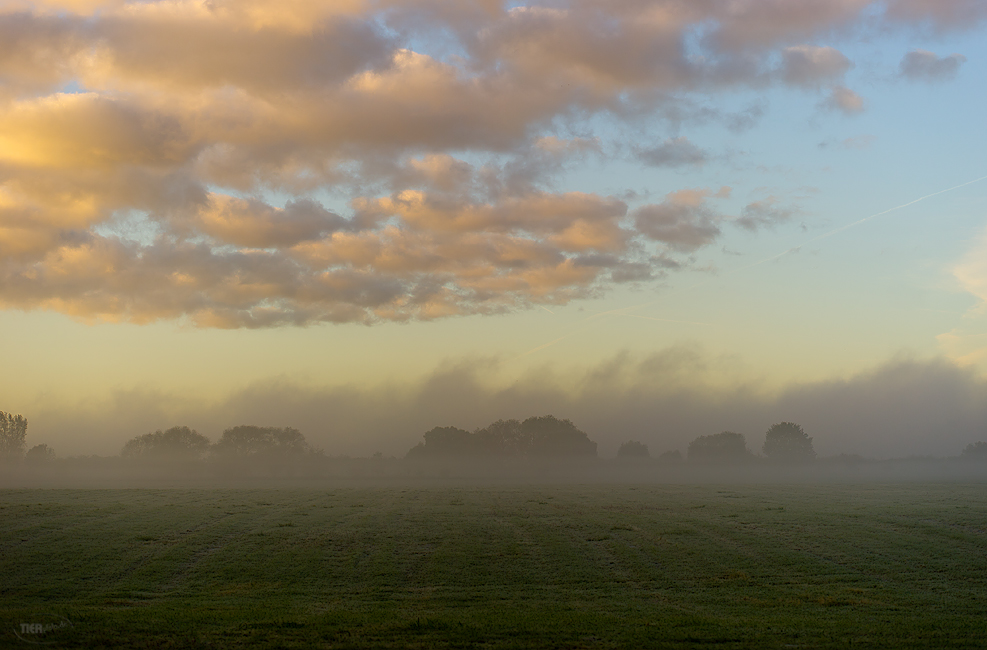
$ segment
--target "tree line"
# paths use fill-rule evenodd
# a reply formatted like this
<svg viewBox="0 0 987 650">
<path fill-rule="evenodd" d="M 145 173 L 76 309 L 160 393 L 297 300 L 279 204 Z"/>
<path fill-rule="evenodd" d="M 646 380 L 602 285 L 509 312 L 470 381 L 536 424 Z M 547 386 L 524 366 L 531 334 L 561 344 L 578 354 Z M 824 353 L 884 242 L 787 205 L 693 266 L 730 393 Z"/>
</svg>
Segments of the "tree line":
<svg viewBox="0 0 987 650">
<path fill-rule="evenodd" d="M 501 419 L 472 432 L 452 426 L 436 427 L 424 433 L 421 441 L 405 454 L 408 459 L 477 458 L 591 458 L 597 456 L 597 443 L 569 420 L 546 415 L 524 419 Z M 240 425 L 226 429 L 216 443 L 187 426 L 177 426 L 136 436 L 124 444 L 120 456 L 131 461 L 184 462 L 207 460 L 222 464 L 252 463 L 275 467 L 326 457 L 323 451 L 311 446 L 299 430 L 289 427 L 267 427 Z M 697 437 L 689 443 L 684 457 L 678 450 L 667 451 L 657 458 L 663 461 L 687 461 L 701 463 L 744 463 L 762 459 L 786 463 L 809 463 L 817 458 L 812 439 L 799 424 L 785 421 L 772 425 L 766 432 L 760 456 L 751 451 L 743 434 L 727 431 Z M 55 460 L 55 451 L 46 444 L 38 444 L 25 451 L 28 420 L 22 416 L 0 411 L 0 461 L 41 464 Z M 623 459 L 650 458 L 648 445 L 629 439 L 618 448 L 617 457 Z M 966 446 L 961 453 L 962 458 L 987 460 L 987 442 L 979 441 Z"/>
<path fill-rule="evenodd" d="M 164 431 L 159 430 L 133 438 L 125 444 L 121 452 L 121 457 L 133 459 L 153 459 L 183 461 L 199 460 L 207 457 L 222 460 L 246 460 L 250 459 L 287 460 L 323 454 L 311 446 L 300 431 L 290 427 L 264 427 L 249 425 L 240 425 L 224 430 L 219 440 L 214 444 L 205 436 L 186 426 L 176 426 Z"/>
</svg>

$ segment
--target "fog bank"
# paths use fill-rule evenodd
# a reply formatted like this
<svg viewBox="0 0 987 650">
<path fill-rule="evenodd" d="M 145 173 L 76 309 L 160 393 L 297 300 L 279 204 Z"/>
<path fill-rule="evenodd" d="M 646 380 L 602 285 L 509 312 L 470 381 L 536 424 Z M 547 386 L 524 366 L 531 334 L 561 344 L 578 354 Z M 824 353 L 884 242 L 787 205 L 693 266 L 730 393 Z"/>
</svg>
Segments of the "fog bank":
<svg viewBox="0 0 987 650">
<path fill-rule="evenodd" d="M 54 447 L 59 455 L 117 454 L 128 438 L 178 424 L 188 425 L 215 441 L 224 428 L 240 424 L 295 427 L 328 455 L 367 456 L 376 452 L 402 458 L 433 426 L 455 426 L 470 430 L 498 419 L 548 414 L 570 419 L 599 444 L 599 456 L 612 457 L 621 443 L 631 439 L 647 443 L 653 456 L 672 449 L 683 450 L 694 437 L 727 430 L 745 434 L 750 449 L 759 453 L 768 426 L 779 421 L 795 421 L 805 428 L 820 455 L 854 454 L 881 459 L 914 456 L 955 456 L 970 442 L 987 439 L 987 382 L 972 371 L 941 360 L 894 359 L 867 372 L 844 379 L 791 385 L 778 392 L 767 391 L 757 379 L 737 379 L 724 388 L 720 364 L 694 347 L 676 346 L 637 360 L 623 354 L 601 365 L 577 371 L 546 367 L 507 386 L 492 385 L 486 380 L 495 374 L 501 362 L 489 359 L 469 360 L 441 366 L 418 383 L 385 385 L 374 388 L 314 387 L 284 377 L 252 385 L 217 403 L 208 403 L 145 390 L 121 391 L 100 404 L 49 406 L 40 401 L 35 411 L 23 413 L 29 418 L 28 446 L 44 442 Z"/>
</svg>

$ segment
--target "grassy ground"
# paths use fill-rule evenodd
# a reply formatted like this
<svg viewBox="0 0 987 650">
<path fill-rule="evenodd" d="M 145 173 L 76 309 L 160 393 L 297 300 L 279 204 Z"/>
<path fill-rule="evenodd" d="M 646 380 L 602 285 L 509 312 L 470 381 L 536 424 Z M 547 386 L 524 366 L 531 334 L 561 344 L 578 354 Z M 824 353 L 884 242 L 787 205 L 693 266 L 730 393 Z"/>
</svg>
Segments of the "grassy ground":
<svg viewBox="0 0 987 650">
<path fill-rule="evenodd" d="M 15 635 L 22 623 L 63 618 L 73 626 L 53 633 L 58 647 L 215 648 L 258 647 L 486 647 L 985 647 L 987 638 L 987 485 L 871 485 L 855 486 L 587 486 L 299 490 L 9 490 L 0 493 L 0 646 L 30 647 Z"/>
</svg>

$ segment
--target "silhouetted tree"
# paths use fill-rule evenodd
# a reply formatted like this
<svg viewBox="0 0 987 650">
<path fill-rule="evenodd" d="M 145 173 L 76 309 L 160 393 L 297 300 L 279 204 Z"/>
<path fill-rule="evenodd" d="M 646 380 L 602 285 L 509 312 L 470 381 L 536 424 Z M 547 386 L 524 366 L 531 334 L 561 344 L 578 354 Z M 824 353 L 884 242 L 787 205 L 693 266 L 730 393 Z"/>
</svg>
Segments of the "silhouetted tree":
<svg viewBox="0 0 987 650">
<path fill-rule="evenodd" d="M 487 453 L 505 456 L 522 456 L 526 454 L 530 442 L 522 431 L 522 423 L 516 419 L 502 419 L 474 432 L 477 439 L 478 448 Z"/>
<path fill-rule="evenodd" d="M 216 454 L 229 457 L 249 457 L 263 454 L 278 457 L 301 456 L 314 451 L 310 448 L 301 432 L 289 427 L 282 428 L 242 425 L 226 429 L 213 449 Z"/>
<path fill-rule="evenodd" d="M 408 458 L 445 457 L 526 457 L 530 456 L 549 457 L 595 456 L 597 445 L 592 441 L 570 421 L 548 415 L 529 418 L 522 422 L 515 420 L 499 420 L 482 429 L 478 429 L 472 433 L 456 427 L 436 427 L 424 434 L 424 440 L 408 452 Z"/>
<path fill-rule="evenodd" d="M 812 445 L 812 438 L 808 436 L 800 425 L 792 422 L 782 422 L 773 425 L 767 430 L 762 452 L 771 460 L 786 462 L 808 462 L 814 460 L 816 455 Z"/>
<path fill-rule="evenodd" d="M 127 442 L 122 449 L 121 456 L 128 458 L 171 460 L 197 460 L 209 449 L 209 439 L 186 426 L 177 426 L 164 431 L 159 430 L 136 437 Z"/>
<path fill-rule="evenodd" d="M 28 423 L 22 415 L 13 415 L 0 410 L 0 458 L 7 461 L 19 461 L 23 454 Z"/>
<path fill-rule="evenodd" d="M 56 456 L 55 451 L 46 444 L 39 444 L 29 449 L 25 456 L 25 462 L 34 465 L 44 464 L 54 460 Z"/>
<path fill-rule="evenodd" d="M 551 415 L 528 418 L 521 423 L 520 431 L 522 440 L 528 443 L 528 455 L 536 457 L 563 457 L 596 456 L 597 452 L 597 443 L 590 440 L 587 434 L 579 429 L 568 419 L 559 419 Z"/>
<path fill-rule="evenodd" d="M 987 442 L 979 441 L 978 442 L 972 443 L 965 447 L 961 453 L 961 457 L 969 459 L 982 460 L 987 460 Z"/>
<path fill-rule="evenodd" d="M 728 432 L 723 432 L 716 434 L 699 436 L 689 444 L 687 453 L 689 461 L 737 461 L 749 459 L 753 457 L 747 448 L 744 436 L 740 433 Z"/>
<path fill-rule="evenodd" d="M 472 434 L 468 431 L 453 426 L 448 427 L 436 427 L 424 434 L 424 443 L 420 443 L 409 451 L 408 456 L 410 458 L 427 456 L 431 457 L 446 456 L 465 456 L 474 455 L 476 450 Z"/>
<path fill-rule="evenodd" d="M 645 458 L 649 457 L 649 452 L 647 444 L 632 440 L 624 443 L 620 446 L 617 452 L 617 458 Z"/>
<path fill-rule="evenodd" d="M 211 460 L 219 471 L 237 474 L 243 472 L 248 476 L 259 471 L 276 475 L 288 475 L 320 472 L 324 470 L 324 456 L 321 450 L 312 449 L 299 430 L 289 427 L 261 427 L 249 425 L 242 425 L 226 429 L 211 451 Z"/>
</svg>

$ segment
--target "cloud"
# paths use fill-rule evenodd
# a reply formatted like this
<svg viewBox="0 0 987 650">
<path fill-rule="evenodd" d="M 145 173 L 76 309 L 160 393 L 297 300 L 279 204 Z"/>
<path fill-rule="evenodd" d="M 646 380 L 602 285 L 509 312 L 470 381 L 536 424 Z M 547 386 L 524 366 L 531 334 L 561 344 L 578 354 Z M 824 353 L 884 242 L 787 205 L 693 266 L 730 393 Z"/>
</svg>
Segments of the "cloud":
<svg viewBox="0 0 987 650">
<path fill-rule="evenodd" d="M 899 66 L 899 71 L 902 76 L 911 80 L 922 81 L 939 81 L 951 79 L 955 76 L 959 68 L 967 59 L 963 55 L 957 54 L 942 57 L 925 50 L 917 49 L 906 53 Z"/>
<path fill-rule="evenodd" d="M 708 161 L 709 155 L 705 150 L 695 145 L 685 135 L 672 139 L 667 139 L 656 147 L 637 149 L 637 158 L 648 165 L 658 167 L 675 167 L 691 165 L 701 165 Z"/>
<path fill-rule="evenodd" d="M 779 205 L 779 198 L 770 196 L 762 200 L 749 203 L 742 210 L 741 216 L 733 221 L 740 227 L 749 231 L 755 231 L 762 228 L 772 228 L 786 221 L 799 212 L 797 208 Z"/>
<path fill-rule="evenodd" d="M 949 29 L 967 29 L 972 28 L 987 17 L 987 6 L 978 0 L 893 0 L 888 4 L 887 15 L 890 21 L 914 24 L 930 23 L 936 30 L 943 31 Z"/>
<path fill-rule="evenodd" d="M 952 269 L 952 274 L 962 290 L 972 295 L 977 300 L 964 316 L 963 321 L 960 325 L 949 332 L 939 335 L 937 339 L 950 358 L 961 364 L 987 367 L 987 336 L 984 325 L 987 314 L 987 229 L 976 240 L 973 246 Z"/>
<path fill-rule="evenodd" d="M 987 307 L 987 230 L 980 235 L 976 244 L 953 269 L 953 273 L 962 288 L 973 295 L 980 301 L 979 308 Z"/>
<path fill-rule="evenodd" d="M 852 90 L 843 86 L 834 86 L 829 96 L 819 104 L 820 107 L 827 110 L 841 112 L 847 115 L 858 114 L 864 110 L 864 102 L 862 97 Z"/>
<path fill-rule="evenodd" d="M 218 194 L 211 194 L 208 202 L 195 216 L 195 226 L 197 230 L 214 238 L 219 242 L 253 248 L 275 248 L 295 245 L 302 241 L 318 239 L 327 234 L 346 227 L 346 221 L 313 201 L 303 200 L 287 203 L 284 208 L 277 208 L 255 199 L 249 200 Z"/>
<path fill-rule="evenodd" d="M 718 223 L 723 219 L 708 204 L 708 198 L 721 198 L 729 195 L 729 188 L 723 188 L 715 193 L 708 189 L 696 189 L 682 190 L 668 194 L 662 203 L 646 205 L 635 210 L 633 215 L 637 229 L 648 238 L 665 244 L 671 249 L 677 251 L 690 252 L 712 243 L 721 233 Z"/>
<path fill-rule="evenodd" d="M 782 56 L 781 77 L 786 83 L 803 86 L 815 87 L 824 82 L 840 78 L 852 67 L 852 63 L 840 52 L 834 48 L 803 45 L 782 49 Z"/>
<path fill-rule="evenodd" d="M 846 27 L 858 19 L 863 11 L 873 4 L 868 0 L 811 0 L 795 3 L 784 0 L 747 0 L 726 6 L 707 38 L 719 48 L 733 51 L 759 48 L 787 41 L 808 39 L 819 35 Z"/>
<path fill-rule="evenodd" d="M 681 265 L 675 258 L 715 240 L 722 218 L 694 190 L 678 188 L 656 205 L 637 206 L 620 187 L 611 196 L 555 190 L 554 181 L 571 166 L 614 149 L 600 118 L 621 125 L 663 122 L 678 127 L 718 120 L 734 132 L 752 127 L 767 110 L 764 100 L 733 113 L 722 106 L 724 92 L 759 93 L 774 85 L 805 93 L 840 81 L 852 63 L 825 40 L 853 32 L 935 24 L 937 29 L 960 28 L 984 15 L 979 3 L 855 0 L 702 2 L 573 0 L 514 8 L 492 0 L 337 1 L 289 0 L 275 8 L 261 1 L 0 0 L 0 304 L 10 308 L 59 310 L 77 317 L 148 322 L 164 318 L 225 327 L 420 318 L 497 312 L 603 293 L 615 282 L 654 277 Z M 641 162 L 660 167 L 704 164 L 710 154 L 683 135 L 637 153 Z M 958 58 L 927 60 L 920 56 L 902 69 L 911 76 L 945 75 Z M 850 114 L 864 109 L 861 98 L 840 84 L 823 106 Z"/>
<path fill-rule="evenodd" d="M 754 127 L 764 115 L 766 111 L 764 104 L 757 103 L 741 111 L 726 116 L 725 123 L 726 127 L 732 132 L 739 133 L 746 131 Z"/>
<path fill-rule="evenodd" d="M 467 359 L 444 363 L 420 380 L 369 387 L 341 386 L 317 387 L 282 377 L 256 383 L 215 402 L 184 398 L 153 390 L 123 391 L 78 407 L 46 400 L 25 411 L 30 420 L 29 444 L 48 443 L 61 454 L 117 454 L 127 439 L 157 429 L 185 423 L 216 441 L 224 428 L 245 423 L 299 428 L 308 440 L 332 455 L 369 455 L 377 451 L 402 457 L 431 427 L 452 425 L 470 430 L 501 418 L 522 418 L 549 413 L 571 419 L 599 443 L 601 456 L 613 456 L 621 443 L 633 438 L 649 445 L 653 454 L 673 449 L 683 451 L 694 437 L 727 430 L 743 432 L 751 449 L 759 450 L 768 427 L 779 421 L 797 421 L 807 430 L 819 455 L 858 454 L 880 458 L 926 455 L 955 456 L 969 443 L 984 438 L 983 422 L 987 421 L 987 382 L 971 371 L 941 360 L 895 359 L 848 378 L 790 385 L 778 391 L 767 390 L 741 362 L 708 354 L 692 344 L 681 344 L 637 358 L 623 353 L 592 367 L 541 367 L 502 386 L 485 378 L 497 375 L 501 364 L 495 359 Z"/>
</svg>

